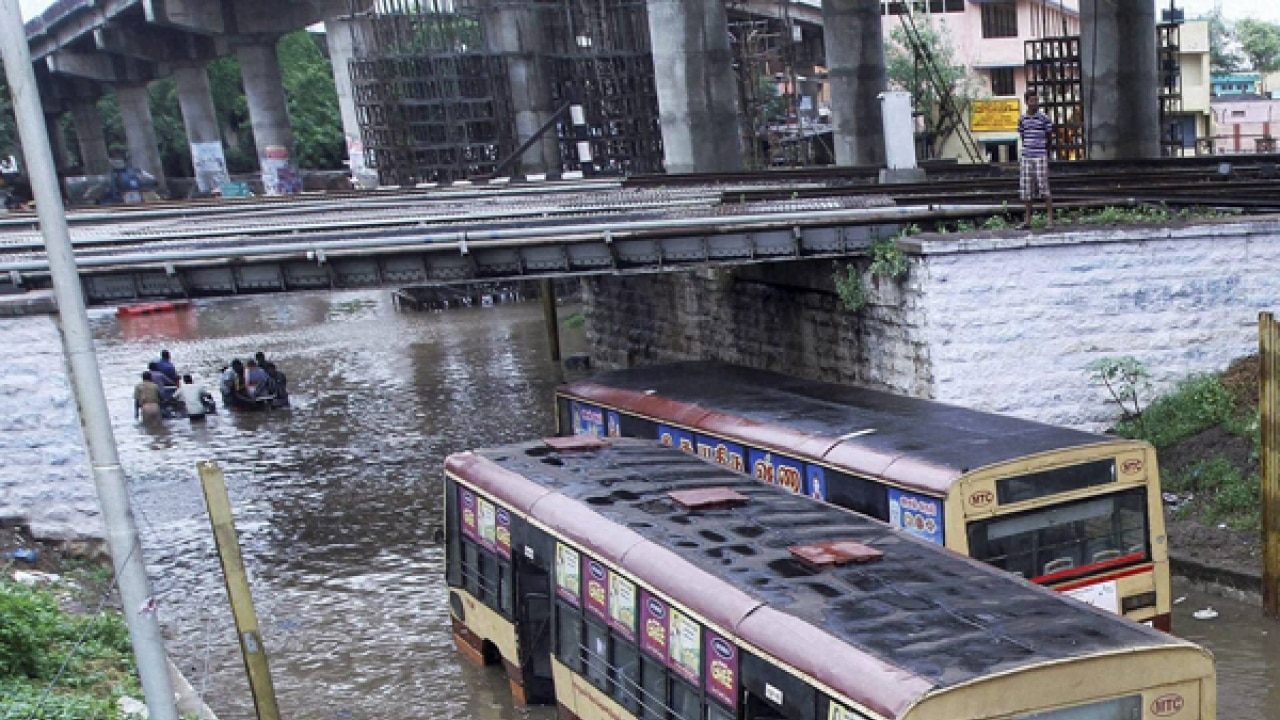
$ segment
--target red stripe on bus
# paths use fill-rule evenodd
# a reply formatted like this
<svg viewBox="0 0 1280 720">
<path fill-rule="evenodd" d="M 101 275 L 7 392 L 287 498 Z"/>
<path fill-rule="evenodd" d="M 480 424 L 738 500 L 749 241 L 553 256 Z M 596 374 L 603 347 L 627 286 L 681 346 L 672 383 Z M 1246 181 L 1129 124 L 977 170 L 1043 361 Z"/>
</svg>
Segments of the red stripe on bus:
<svg viewBox="0 0 1280 720">
<path fill-rule="evenodd" d="M 1142 560 L 1144 556 L 1141 552 L 1105 561 L 1068 569 L 1050 574 L 1032 578 L 1031 581 L 1041 584 L 1045 584 L 1058 580 L 1078 576 L 1084 573 L 1096 572 Z M 1100 581 L 1095 576 L 1080 582 L 1058 588 L 1059 589 L 1068 589 L 1094 583 Z M 1149 564 L 1140 568 L 1136 568 L 1129 572 L 1116 573 L 1107 577 L 1123 577 L 1149 569 Z"/>
</svg>

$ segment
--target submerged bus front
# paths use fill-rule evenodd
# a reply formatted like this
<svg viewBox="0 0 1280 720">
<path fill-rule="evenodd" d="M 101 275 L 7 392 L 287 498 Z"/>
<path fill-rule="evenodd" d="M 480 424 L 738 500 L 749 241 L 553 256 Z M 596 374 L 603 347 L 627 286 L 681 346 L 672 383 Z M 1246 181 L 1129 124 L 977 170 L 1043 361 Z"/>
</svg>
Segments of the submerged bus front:
<svg viewBox="0 0 1280 720">
<path fill-rule="evenodd" d="M 1090 604 L 1167 631 L 1170 627 L 1169 569 L 1154 449 L 1145 443 L 1089 434 L 1088 441 L 984 465 L 956 456 L 951 464 L 933 462 L 921 451 L 892 455 L 868 447 L 867 436 L 814 433 L 771 423 L 680 400 L 659 391 L 636 392 L 584 382 L 557 389 L 557 423 L 559 434 L 651 438 L 766 482 L 875 517 L 911 533 L 1065 593 Z M 1004 424 L 1030 422 L 1000 417 Z M 973 417 L 999 417 L 975 412 Z"/>
</svg>

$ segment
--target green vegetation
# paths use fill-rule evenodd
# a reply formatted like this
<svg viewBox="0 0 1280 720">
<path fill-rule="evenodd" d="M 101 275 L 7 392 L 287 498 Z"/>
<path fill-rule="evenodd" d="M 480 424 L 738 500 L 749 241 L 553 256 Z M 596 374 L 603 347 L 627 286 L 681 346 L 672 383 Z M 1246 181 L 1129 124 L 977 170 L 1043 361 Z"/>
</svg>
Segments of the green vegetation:
<svg viewBox="0 0 1280 720">
<path fill-rule="evenodd" d="M 870 262 L 866 272 L 874 278 L 883 278 L 895 282 L 900 281 L 909 271 L 908 259 L 897 243 L 900 238 L 921 233 L 921 228 L 916 225 L 909 225 L 891 237 L 874 240 L 870 248 Z M 869 300 L 868 292 L 862 274 L 857 265 L 851 262 L 842 268 L 838 266 L 833 276 L 836 293 L 843 306 L 851 312 L 857 313 L 866 306 Z"/>
<path fill-rule="evenodd" d="M 109 720 L 118 717 L 117 698 L 123 695 L 141 697 L 126 626 L 118 613 L 106 610 L 90 615 L 73 614 L 62 609 L 60 599 L 73 600 L 77 593 L 65 585 L 32 587 L 12 580 L 6 575 L 0 577 L 0 697 L 7 717 L 35 720 L 64 720 L 68 718 L 101 718 Z"/>
<path fill-rule="evenodd" d="M 585 317 L 583 313 L 577 312 L 563 320 L 560 324 L 567 329 L 579 329 L 585 326 Z"/>
<path fill-rule="evenodd" d="M 1225 447 L 1233 444 L 1244 449 L 1234 459 L 1216 451 L 1193 459 L 1179 468 L 1161 463 L 1161 482 L 1164 490 L 1187 495 L 1192 501 L 1182 506 L 1180 513 L 1195 515 L 1212 524 L 1223 523 L 1238 529 L 1257 529 L 1260 525 L 1260 477 L 1257 466 L 1260 444 L 1258 411 L 1246 387 L 1234 390 L 1219 374 L 1198 374 L 1185 379 L 1170 392 L 1142 407 L 1140 398 L 1149 389 L 1147 369 L 1133 357 L 1101 359 L 1088 367 L 1094 381 L 1105 385 L 1123 412 L 1113 430 L 1119 435 L 1149 441 L 1161 455 L 1210 431 L 1219 430 L 1225 437 L 1214 445 Z"/>
</svg>

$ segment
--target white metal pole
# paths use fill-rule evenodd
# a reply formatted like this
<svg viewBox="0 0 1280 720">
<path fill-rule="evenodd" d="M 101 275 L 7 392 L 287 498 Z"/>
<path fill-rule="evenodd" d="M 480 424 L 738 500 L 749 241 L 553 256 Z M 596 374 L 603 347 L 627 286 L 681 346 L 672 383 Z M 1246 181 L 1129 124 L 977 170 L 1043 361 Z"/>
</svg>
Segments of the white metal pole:
<svg viewBox="0 0 1280 720">
<path fill-rule="evenodd" d="M 0 0 L 0 54 L 4 64 L 46 249 L 61 323 L 64 349 L 70 370 L 70 379 L 80 410 L 86 443 L 124 611 L 151 720 L 178 720 L 162 639 L 130 505 L 124 473 L 120 465 L 80 285 L 28 45 L 17 0 Z"/>
</svg>

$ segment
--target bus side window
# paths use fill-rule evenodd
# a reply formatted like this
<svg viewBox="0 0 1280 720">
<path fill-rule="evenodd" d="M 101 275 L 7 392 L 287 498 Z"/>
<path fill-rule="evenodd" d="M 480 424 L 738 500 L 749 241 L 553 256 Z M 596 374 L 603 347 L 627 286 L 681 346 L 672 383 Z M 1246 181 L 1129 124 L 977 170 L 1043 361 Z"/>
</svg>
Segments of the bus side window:
<svg viewBox="0 0 1280 720">
<path fill-rule="evenodd" d="M 465 590 L 475 597 L 480 598 L 480 555 L 479 550 L 475 543 L 464 539 L 462 543 L 462 564 L 463 586 Z"/>
<path fill-rule="evenodd" d="M 499 560 L 497 564 L 498 573 L 497 582 L 497 609 L 504 617 L 511 618 L 513 614 L 513 593 L 512 570 L 510 563 Z"/>
<path fill-rule="evenodd" d="M 672 720 L 702 720 L 702 704 L 700 691 L 682 680 L 673 677 L 670 683 L 670 704 Z"/>
<path fill-rule="evenodd" d="M 639 708 L 640 689 L 639 684 L 639 651 L 635 644 L 616 634 L 612 634 L 611 641 L 610 663 L 613 671 L 612 696 L 621 704 L 634 714 Z"/>
<path fill-rule="evenodd" d="M 445 516 L 446 528 L 446 582 L 449 587 L 460 587 L 462 583 L 462 570 L 461 537 L 458 513 L 457 484 L 453 479 L 447 479 L 445 488 L 446 510 Z"/>
<path fill-rule="evenodd" d="M 565 666 L 576 673 L 580 673 L 582 669 L 582 619 L 580 611 L 563 602 L 556 602 L 556 656 Z"/>
<path fill-rule="evenodd" d="M 888 487 L 878 482 L 830 469 L 826 469 L 826 500 L 830 503 L 884 521 L 889 519 Z"/>
<path fill-rule="evenodd" d="M 631 415 L 625 412 L 619 412 L 619 416 L 621 433 L 623 437 L 632 437 L 646 439 L 657 439 L 657 423 L 637 417 Z"/>
<path fill-rule="evenodd" d="M 737 716 L 735 713 L 725 708 L 713 701 L 709 701 L 706 710 L 706 720 L 736 720 Z"/>
<path fill-rule="evenodd" d="M 603 692 L 609 692 L 608 631 L 603 625 L 588 619 L 585 623 L 585 635 L 586 677 L 594 685 Z"/>
<path fill-rule="evenodd" d="M 487 551 L 480 549 L 478 553 L 479 567 L 479 593 L 478 598 L 488 606 L 492 608 L 497 606 L 497 594 L 499 582 L 496 557 Z"/>
<path fill-rule="evenodd" d="M 666 720 L 666 696 L 667 674 L 665 666 L 661 663 L 648 656 L 641 656 L 641 713 L 640 717 L 644 720 Z"/>
</svg>

